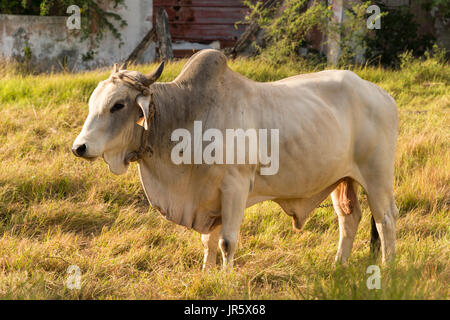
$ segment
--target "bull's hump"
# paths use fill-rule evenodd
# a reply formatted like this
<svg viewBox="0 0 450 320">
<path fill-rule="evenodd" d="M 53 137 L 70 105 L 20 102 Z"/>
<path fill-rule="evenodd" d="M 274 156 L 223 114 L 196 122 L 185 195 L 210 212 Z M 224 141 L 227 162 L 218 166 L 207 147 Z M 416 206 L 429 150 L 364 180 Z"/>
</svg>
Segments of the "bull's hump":
<svg viewBox="0 0 450 320">
<path fill-rule="evenodd" d="M 221 52 L 214 49 L 206 49 L 198 52 L 189 59 L 179 75 L 174 81 L 175 82 L 183 84 L 190 84 L 201 85 L 220 77 L 227 70 L 227 57 Z"/>
</svg>

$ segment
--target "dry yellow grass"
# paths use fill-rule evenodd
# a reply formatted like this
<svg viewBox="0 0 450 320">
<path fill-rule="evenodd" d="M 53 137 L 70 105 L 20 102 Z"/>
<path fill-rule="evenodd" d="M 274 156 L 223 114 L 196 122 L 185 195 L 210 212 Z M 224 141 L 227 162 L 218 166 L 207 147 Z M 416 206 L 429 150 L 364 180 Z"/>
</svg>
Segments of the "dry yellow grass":
<svg viewBox="0 0 450 320">
<path fill-rule="evenodd" d="M 369 250 L 370 215 L 366 201 L 362 201 L 363 217 L 348 267 L 342 268 L 332 267 L 338 239 L 338 225 L 332 208 L 316 209 L 301 233 L 293 232 L 289 218 L 273 202 L 265 202 L 248 208 L 241 231 L 235 271 L 226 273 L 218 269 L 201 273 L 202 249 L 199 234 L 167 222 L 149 207 L 141 189 L 135 164 L 125 176 L 113 176 L 102 161 L 87 162 L 74 158 L 69 149 L 87 114 L 87 99 L 99 80 L 106 78 L 109 71 L 102 70 L 81 74 L 63 74 L 32 76 L 21 76 L 4 69 L 0 73 L 0 298 L 9 299 L 350 299 L 448 299 L 450 274 L 449 257 L 450 147 L 449 113 L 450 97 L 450 67 L 433 59 L 414 61 L 402 70 L 394 71 L 377 68 L 363 68 L 354 70 L 363 78 L 379 84 L 391 93 L 399 104 L 400 132 L 396 163 L 395 193 L 400 213 L 397 230 L 397 260 L 394 265 L 382 268 L 382 290 L 368 290 L 366 285 Z M 300 67 L 293 65 L 274 68 L 259 61 L 242 60 L 230 63 L 233 69 L 259 81 L 273 80 L 303 72 Z M 65 285 L 68 265 L 78 265 L 82 273 L 81 290 L 69 290 Z M 182 61 L 167 66 L 162 81 L 174 79 L 183 65 Z M 140 71 L 148 71 L 155 66 L 137 66 Z"/>
</svg>

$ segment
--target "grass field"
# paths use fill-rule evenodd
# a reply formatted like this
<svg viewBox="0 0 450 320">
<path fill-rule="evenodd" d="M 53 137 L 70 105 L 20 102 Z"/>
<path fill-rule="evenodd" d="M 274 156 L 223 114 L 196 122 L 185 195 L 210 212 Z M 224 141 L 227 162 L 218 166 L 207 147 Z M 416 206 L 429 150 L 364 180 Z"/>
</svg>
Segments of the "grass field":
<svg viewBox="0 0 450 320">
<path fill-rule="evenodd" d="M 397 226 L 397 259 L 395 264 L 381 268 L 381 290 L 368 290 L 366 268 L 374 262 L 369 261 L 370 214 L 366 200 L 362 195 L 363 217 L 348 266 L 333 267 L 339 234 L 336 216 L 332 208 L 316 209 L 300 233 L 293 232 L 290 218 L 273 202 L 260 203 L 247 210 L 241 230 L 234 271 L 228 272 L 217 270 L 201 273 L 203 249 L 199 234 L 168 222 L 149 207 L 140 185 L 136 165 L 132 166 L 126 175 L 116 176 L 109 172 L 104 161 L 88 162 L 77 159 L 70 153 L 70 148 L 88 113 L 87 100 L 98 82 L 109 75 L 109 69 L 79 74 L 65 74 L 22 76 L 14 73 L 7 67 L 0 67 L 0 299 L 11 299 L 448 299 L 450 283 L 450 118 L 450 66 L 431 59 L 421 61 L 410 61 L 400 70 L 394 71 L 373 67 L 353 69 L 363 78 L 379 85 L 392 94 L 398 103 L 400 123 L 395 176 L 395 195 L 400 214 Z M 307 71 L 300 65 L 270 66 L 259 61 L 242 60 L 229 63 L 233 69 L 255 80 L 270 81 Z M 82 271 L 81 289 L 69 290 L 65 284 L 69 265 L 78 265 Z M 180 72 L 185 60 L 167 65 L 161 81 L 170 81 Z M 139 71 L 149 72 L 155 65 L 136 66 Z"/>
</svg>

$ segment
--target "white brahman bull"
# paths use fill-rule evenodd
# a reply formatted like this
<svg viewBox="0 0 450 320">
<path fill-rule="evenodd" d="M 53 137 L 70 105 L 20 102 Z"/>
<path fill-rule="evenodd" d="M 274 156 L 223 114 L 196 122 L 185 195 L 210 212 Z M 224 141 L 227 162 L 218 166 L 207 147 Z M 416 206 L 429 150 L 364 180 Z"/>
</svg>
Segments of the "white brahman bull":
<svg viewBox="0 0 450 320">
<path fill-rule="evenodd" d="M 372 248 L 375 253 L 381 244 L 383 262 L 391 260 L 395 253 L 395 227 L 398 213 L 393 194 L 394 159 L 396 147 L 398 119 L 395 101 L 386 91 L 348 71 L 331 70 L 295 76 L 275 82 L 259 83 L 248 79 L 228 68 L 225 55 L 215 50 L 203 50 L 191 57 L 178 77 L 170 83 L 155 83 L 163 71 L 164 63 L 149 76 L 115 67 L 109 79 L 99 83 L 89 99 L 89 113 L 82 130 L 73 144 L 74 155 L 88 159 L 103 158 L 114 174 L 126 173 L 130 161 L 138 161 L 141 183 L 150 204 L 169 220 L 200 232 L 205 247 L 204 268 L 213 267 L 216 262 L 217 245 L 221 249 L 224 267 L 231 267 L 245 208 L 265 200 L 272 200 L 278 203 L 293 220 L 294 228 L 300 229 L 309 215 L 330 193 L 339 220 L 340 238 L 336 261 L 344 262 L 348 259 L 362 213 L 357 198 L 359 184 L 365 189 L 372 214 Z M 173 132 L 181 127 L 194 134 L 194 121 L 201 121 L 204 129 L 214 128 L 224 132 L 228 129 L 279 129 L 279 140 L 270 142 L 268 148 L 272 151 L 279 147 L 279 170 L 274 175 L 263 175 L 259 172 L 264 166 L 258 158 L 258 163 L 236 164 L 174 163 L 171 154 L 177 143 L 173 141 Z M 195 153 L 186 148 L 184 152 Z"/>
</svg>

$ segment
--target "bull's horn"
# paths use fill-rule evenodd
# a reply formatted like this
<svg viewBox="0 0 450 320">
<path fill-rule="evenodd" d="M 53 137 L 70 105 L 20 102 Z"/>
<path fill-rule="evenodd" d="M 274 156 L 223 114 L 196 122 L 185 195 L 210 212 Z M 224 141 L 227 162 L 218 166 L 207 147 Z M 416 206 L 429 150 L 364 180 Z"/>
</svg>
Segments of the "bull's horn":
<svg viewBox="0 0 450 320">
<path fill-rule="evenodd" d="M 117 63 L 116 62 L 113 66 L 113 68 L 111 72 L 111 74 L 114 74 L 118 72 L 119 71 L 119 67 Z"/>
<path fill-rule="evenodd" d="M 150 74 L 145 76 L 144 86 L 149 86 L 153 83 L 158 80 L 162 73 L 164 68 L 164 62 L 165 61 L 161 62 L 157 69 L 155 70 Z"/>
</svg>

